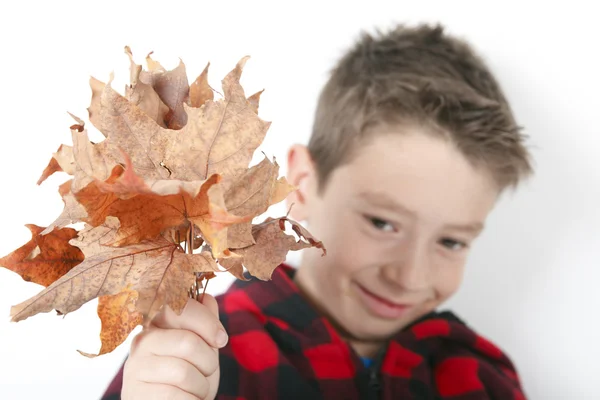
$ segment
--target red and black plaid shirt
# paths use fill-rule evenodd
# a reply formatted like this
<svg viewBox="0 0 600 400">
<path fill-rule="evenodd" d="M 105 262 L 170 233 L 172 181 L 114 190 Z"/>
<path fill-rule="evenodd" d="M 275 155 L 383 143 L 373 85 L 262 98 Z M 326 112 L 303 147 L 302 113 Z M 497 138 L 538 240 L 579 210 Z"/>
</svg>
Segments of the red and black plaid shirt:
<svg viewBox="0 0 600 400">
<path fill-rule="evenodd" d="M 236 281 L 226 293 L 218 297 L 222 322 L 230 336 L 228 345 L 220 351 L 221 380 L 217 399 L 224 400 L 283 399 L 355 399 L 474 400 L 485 399 L 518 400 L 525 399 L 514 366 L 505 354 L 493 344 L 477 334 L 450 312 L 430 314 L 398 333 L 368 369 L 347 343 L 342 340 L 328 321 L 306 302 L 291 278 L 295 270 L 283 265 L 274 272 L 272 281 L 265 282 L 254 279 L 249 282 Z M 122 367 L 104 395 L 101 400 L 120 400 Z"/>
</svg>

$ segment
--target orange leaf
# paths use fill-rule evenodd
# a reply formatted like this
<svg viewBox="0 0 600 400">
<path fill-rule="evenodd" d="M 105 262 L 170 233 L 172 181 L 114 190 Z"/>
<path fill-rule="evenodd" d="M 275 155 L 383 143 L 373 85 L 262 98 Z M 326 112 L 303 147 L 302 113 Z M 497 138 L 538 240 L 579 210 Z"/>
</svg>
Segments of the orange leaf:
<svg viewBox="0 0 600 400">
<path fill-rule="evenodd" d="M 103 238 L 114 234 L 114 230 L 104 225 L 96 228 L 87 227 L 87 240 L 74 241 L 85 253 L 87 248 L 92 249 L 83 261 L 35 296 L 11 308 L 12 321 L 19 321 L 42 312 L 48 312 L 54 309 L 65 315 L 78 309 L 82 305 L 95 298 L 108 295 L 115 295 L 128 287 L 140 293 L 135 307 L 144 317 L 144 322 L 150 321 L 165 303 L 179 314 L 187 302 L 187 290 L 195 280 L 194 272 L 209 272 L 218 271 L 218 267 L 209 253 L 195 254 L 185 254 L 179 246 L 162 237 L 129 246 L 118 248 L 103 246 Z M 95 229 L 101 230 L 101 234 L 88 234 Z"/>
<path fill-rule="evenodd" d="M 143 314 L 136 310 L 135 305 L 139 296 L 138 292 L 129 288 L 127 288 L 117 294 L 102 296 L 99 298 L 97 311 L 101 321 L 101 330 L 100 337 L 102 345 L 98 354 L 92 354 L 79 351 L 79 353 L 90 358 L 111 352 L 124 341 L 135 327 L 143 323 Z"/>
<path fill-rule="evenodd" d="M 222 192 L 218 186 L 219 176 L 215 175 L 195 187 L 200 189 L 195 196 L 184 190 L 176 180 L 164 181 L 165 185 L 157 185 L 163 193 L 177 193 L 162 195 L 157 193 L 132 173 L 126 173 L 124 182 L 119 179 L 123 171 L 122 167 L 115 167 L 112 176 L 105 182 L 94 182 L 75 194 L 77 201 L 86 209 L 88 216 L 84 220 L 94 226 L 101 224 L 109 216 L 116 216 L 122 224 L 112 246 L 121 246 L 136 243 L 156 236 L 167 229 L 187 223 L 194 223 L 199 227 L 205 240 L 211 244 L 214 257 L 220 257 L 227 248 L 227 226 L 246 221 L 248 218 L 231 215 L 225 210 Z M 126 197 L 121 199 L 119 195 Z"/>
<path fill-rule="evenodd" d="M 61 145 L 58 149 L 53 155 L 48 165 L 43 172 L 37 183 L 40 186 L 46 179 L 52 175 L 57 172 L 65 172 L 70 175 L 73 175 L 75 168 L 74 164 L 73 147 L 65 145 Z"/>
<path fill-rule="evenodd" d="M 195 297 L 203 279 L 212 279 L 220 269 L 216 260 L 238 279 L 245 279 L 244 268 L 261 279 L 268 279 L 290 250 L 324 246 L 298 224 L 285 217 L 252 226 L 252 220 L 296 189 L 279 175 L 279 165 L 266 159 L 249 169 L 255 151 L 262 142 L 270 125 L 257 115 L 262 90 L 247 98 L 240 83 L 241 74 L 248 57 L 243 57 L 222 81 L 223 95 L 217 101 L 208 82 L 208 64 L 190 87 L 183 62 L 170 71 L 147 55 L 148 71 L 135 63 L 131 49 L 124 47 L 130 62 L 130 81 L 123 96 L 111 88 L 113 75 L 106 84 L 92 77 L 89 82 L 92 94 L 88 112 L 89 120 L 106 138 L 97 143 L 90 142 L 84 121 L 73 115 L 76 123 L 71 126 L 72 147 L 62 145 L 54 155 L 37 183 L 42 182 L 57 171 L 64 171 L 74 177 L 58 187 L 65 206 L 61 215 L 45 229 L 31 225 L 33 240 L 4 259 L 25 278 L 49 285 L 37 295 L 11 309 L 13 322 L 54 309 L 60 314 L 70 313 L 92 299 L 99 298 L 98 313 L 102 322 L 100 355 L 113 351 L 139 323 L 147 324 L 162 307 L 167 306 L 179 314 L 190 296 Z M 56 252 L 76 252 L 72 267 Z M 76 236 L 66 225 L 80 222 L 87 224 Z M 298 237 L 284 233 L 286 221 Z M 40 272 L 51 265 L 58 269 L 49 274 Z"/>
<path fill-rule="evenodd" d="M 69 244 L 69 240 L 77 236 L 77 231 L 71 228 L 56 230 L 46 236 L 40 235 L 44 228 L 31 224 L 26 225 L 32 235 L 32 240 L 10 254 L 0 259 L 0 265 L 19 274 L 26 281 L 30 281 L 47 287 L 84 260 L 84 256 L 80 249 Z"/>
</svg>

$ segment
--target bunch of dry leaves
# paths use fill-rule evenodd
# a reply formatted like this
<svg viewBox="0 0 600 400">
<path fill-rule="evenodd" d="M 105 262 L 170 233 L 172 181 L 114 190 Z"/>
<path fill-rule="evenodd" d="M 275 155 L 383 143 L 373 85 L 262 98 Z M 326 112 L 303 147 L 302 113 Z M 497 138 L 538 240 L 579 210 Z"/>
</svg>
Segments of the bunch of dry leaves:
<svg viewBox="0 0 600 400">
<path fill-rule="evenodd" d="M 147 55 L 147 70 L 136 64 L 130 49 L 125 47 L 131 62 L 131 76 L 123 97 L 111 87 L 112 77 L 107 84 L 91 78 L 92 99 L 88 108 L 89 120 L 106 138 L 100 143 L 90 142 L 83 120 L 73 116 L 76 122 L 71 128 L 73 146 L 60 145 L 39 180 L 38 185 L 56 172 L 63 171 L 72 177 L 58 188 L 65 205 L 62 213 L 48 228 L 29 224 L 32 240 L 0 260 L 0 265 L 17 273 L 25 280 L 46 286 L 39 294 L 11 308 L 12 321 L 20 321 L 39 313 L 55 310 L 60 316 L 74 311 L 90 300 L 98 298 L 98 314 L 101 320 L 101 354 L 109 353 L 122 343 L 136 326 L 148 324 L 164 305 L 180 313 L 190 297 L 198 297 L 203 284 L 220 272 L 228 272 L 244 280 L 244 269 L 257 278 L 267 280 L 289 251 L 312 247 L 325 248 L 297 223 L 284 217 L 253 224 L 254 219 L 295 189 L 279 173 L 278 164 L 266 158 L 249 168 L 254 153 L 263 140 L 270 124 L 257 116 L 261 91 L 247 98 L 239 81 L 247 56 L 222 80 L 223 97 L 217 100 L 207 78 L 209 64 L 190 86 L 183 61 L 170 71 Z M 84 222 L 84 229 L 77 231 L 68 225 Z M 286 234 L 286 224 L 297 234 Z"/>
</svg>

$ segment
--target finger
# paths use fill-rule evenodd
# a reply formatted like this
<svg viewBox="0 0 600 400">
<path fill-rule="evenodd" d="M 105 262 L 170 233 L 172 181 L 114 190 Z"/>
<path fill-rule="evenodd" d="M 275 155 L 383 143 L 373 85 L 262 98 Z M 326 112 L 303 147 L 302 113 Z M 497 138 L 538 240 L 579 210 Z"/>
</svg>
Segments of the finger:
<svg viewBox="0 0 600 400">
<path fill-rule="evenodd" d="M 158 383 L 173 386 L 201 399 L 205 397 L 209 391 L 208 379 L 199 372 L 193 365 L 182 359 L 165 356 L 150 356 L 146 357 L 141 357 L 136 360 L 137 378 L 138 381 L 148 383 Z"/>
<path fill-rule="evenodd" d="M 160 328 L 175 329 L 185 329 L 193 332 L 202 337 L 208 344 L 214 348 L 221 348 L 225 346 L 228 340 L 228 336 L 223 326 L 218 318 L 218 306 L 216 300 L 211 295 L 205 295 L 202 303 L 192 299 L 189 300 L 181 314 L 177 315 L 172 309 L 166 307 L 152 320 L 152 325 Z"/>
<path fill-rule="evenodd" d="M 193 365 L 205 376 L 209 376 L 213 374 L 218 367 L 218 356 L 214 349 L 207 344 L 202 338 L 193 332 L 181 329 L 164 329 L 153 327 L 146 332 L 139 340 L 135 351 L 136 356 L 143 357 L 151 355 L 173 357 L 182 359 Z"/>
<path fill-rule="evenodd" d="M 202 399 L 194 395 L 174 386 L 156 383 L 142 383 L 142 388 L 136 387 L 135 395 L 129 396 L 124 393 L 123 400 L 128 400 L 130 399 L 135 400 L 139 399 L 150 400 L 162 400 L 166 399 L 173 400 L 200 400 Z"/>
</svg>

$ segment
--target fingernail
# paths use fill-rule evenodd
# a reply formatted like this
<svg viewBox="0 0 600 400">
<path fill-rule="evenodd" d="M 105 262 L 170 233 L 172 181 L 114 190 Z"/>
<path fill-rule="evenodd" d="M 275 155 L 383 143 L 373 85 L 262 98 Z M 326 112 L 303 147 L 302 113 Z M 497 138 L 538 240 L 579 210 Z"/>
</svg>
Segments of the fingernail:
<svg viewBox="0 0 600 400">
<path fill-rule="evenodd" d="M 223 330 L 219 329 L 217 333 L 216 339 L 216 343 L 219 348 L 220 348 L 224 347 L 227 343 L 228 341 L 228 337 L 227 333 Z"/>
</svg>

